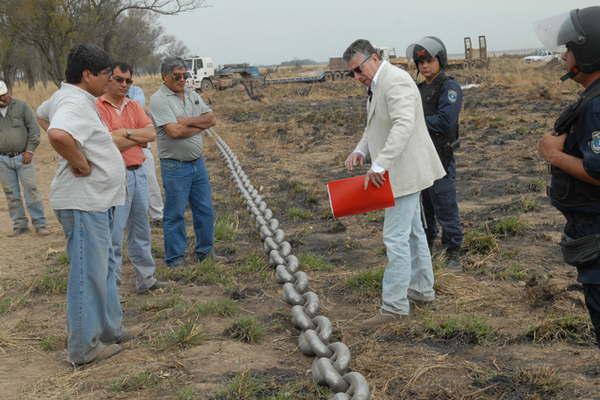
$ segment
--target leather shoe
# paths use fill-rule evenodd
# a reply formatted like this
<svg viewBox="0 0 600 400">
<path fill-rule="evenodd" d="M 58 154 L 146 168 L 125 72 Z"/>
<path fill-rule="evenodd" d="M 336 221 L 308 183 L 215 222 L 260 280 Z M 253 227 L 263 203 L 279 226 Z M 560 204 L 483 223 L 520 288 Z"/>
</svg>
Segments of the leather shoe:
<svg viewBox="0 0 600 400">
<path fill-rule="evenodd" d="M 157 280 L 153 285 L 147 288 L 141 289 L 136 289 L 137 294 L 141 294 L 146 293 L 150 291 L 154 291 L 154 290 L 167 288 L 171 285 L 167 282 Z"/>
<path fill-rule="evenodd" d="M 380 310 L 377 314 L 370 318 L 363 321 L 364 328 L 373 328 L 389 323 L 397 321 L 406 316 L 403 315 L 386 312 L 387 311 Z"/>
</svg>

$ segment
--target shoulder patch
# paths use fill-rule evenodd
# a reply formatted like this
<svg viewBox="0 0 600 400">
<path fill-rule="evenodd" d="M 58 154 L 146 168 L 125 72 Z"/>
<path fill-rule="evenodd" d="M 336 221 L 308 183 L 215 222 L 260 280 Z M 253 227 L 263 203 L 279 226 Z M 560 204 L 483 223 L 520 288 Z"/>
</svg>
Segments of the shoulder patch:
<svg viewBox="0 0 600 400">
<path fill-rule="evenodd" d="M 600 154 L 600 131 L 596 131 L 592 133 L 592 137 L 590 143 L 591 150 L 592 150 L 594 154 Z"/>
<path fill-rule="evenodd" d="M 448 93 L 448 101 L 449 99 L 450 103 L 454 103 L 457 101 L 458 97 L 458 93 L 454 90 L 449 90 Z"/>
</svg>

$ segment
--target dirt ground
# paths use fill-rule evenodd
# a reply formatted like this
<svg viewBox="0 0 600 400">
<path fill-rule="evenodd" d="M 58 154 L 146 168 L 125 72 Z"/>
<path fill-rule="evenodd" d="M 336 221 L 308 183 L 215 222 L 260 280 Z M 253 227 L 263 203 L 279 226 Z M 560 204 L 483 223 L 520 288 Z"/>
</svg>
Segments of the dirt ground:
<svg viewBox="0 0 600 400">
<path fill-rule="evenodd" d="M 558 85 L 559 69 L 521 65 L 517 59 L 494 59 L 489 71 L 456 71 L 458 81 L 480 83 L 481 87 L 467 90 L 461 124 L 462 145 L 457 154 L 457 185 L 466 238 L 462 272 L 445 270 L 443 256 L 435 255 L 437 301 L 428 306 L 414 305 L 411 317 L 370 332 L 363 329 L 360 322 L 374 314 L 379 302 L 381 273 L 386 261 L 381 235 L 383 216 L 381 212 L 335 220 L 331 218 L 325 188 L 326 181 L 348 176 L 341 165 L 358 140 L 365 120 L 365 90 L 352 81 L 329 82 L 311 86 L 276 86 L 259 89 L 263 101 L 250 101 L 241 87 L 202 95 L 219 116 L 217 131 L 230 145 L 280 221 L 315 291 L 321 299 L 323 313 L 334 322 L 334 335 L 352 349 L 352 368 L 366 376 L 375 399 L 600 399 L 600 360 L 574 270 L 562 263 L 558 245 L 563 220 L 545 198 L 546 165 L 537 156 L 536 143 L 541 134 L 551 129 L 559 110 L 573 98 L 578 88 L 572 83 Z M 296 349 L 298 331 L 290 324 L 290 309 L 281 299 L 281 290 L 261 250 L 262 244 L 251 219 L 246 213 L 213 141 L 207 138 L 205 148 L 216 210 L 216 251 L 221 257 L 217 263 L 189 264 L 178 272 L 164 268 L 161 228 L 153 228 L 153 248 L 160 278 L 173 280 L 171 288 L 143 295 L 134 294 L 132 266 L 124 264 L 125 277 L 121 292 L 126 325 L 141 332 L 117 357 L 74 370 L 65 360 L 65 300 L 68 263 L 61 229 L 50 209 L 46 208 L 51 236 L 41 238 L 32 233 L 9 239 L 10 225 L 4 196 L 0 196 L 0 399 L 182 399 L 243 400 L 327 399 L 328 391 L 312 385 L 310 375 L 311 361 Z M 47 208 L 48 192 L 57 159 L 44 136 L 34 159 L 39 185 Z M 18 87 L 14 95 L 36 106 L 53 91 L 40 87 L 32 91 Z M 156 76 L 138 79 L 148 98 L 160 83 Z"/>
</svg>

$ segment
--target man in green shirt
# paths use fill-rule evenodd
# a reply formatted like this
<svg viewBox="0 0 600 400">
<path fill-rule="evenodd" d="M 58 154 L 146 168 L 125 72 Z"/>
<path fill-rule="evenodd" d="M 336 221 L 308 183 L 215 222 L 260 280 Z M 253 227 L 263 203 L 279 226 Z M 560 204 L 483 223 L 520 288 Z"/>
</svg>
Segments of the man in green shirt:
<svg viewBox="0 0 600 400">
<path fill-rule="evenodd" d="M 32 111 L 27 104 L 10 96 L 6 84 L 0 80 L 0 181 L 6 196 L 9 212 L 13 225 L 13 232 L 8 236 L 17 236 L 29 231 L 27 217 L 24 210 L 21 192 L 21 187 L 30 216 L 37 233 L 41 235 L 48 235 L 42 201 L 36 183 L 35 170 L 32 164 L 33 153 L 39 144 L 40 132 Z"/>
</svg>

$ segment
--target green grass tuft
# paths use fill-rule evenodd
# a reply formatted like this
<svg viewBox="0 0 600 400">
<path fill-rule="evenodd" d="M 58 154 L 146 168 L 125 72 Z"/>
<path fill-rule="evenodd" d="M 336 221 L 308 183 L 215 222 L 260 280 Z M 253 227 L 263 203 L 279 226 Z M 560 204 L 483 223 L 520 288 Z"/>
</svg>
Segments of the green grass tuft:
<svg viewBox="0 0 600 400">
<path fill-rule="evenodd" d="M 463 344 L 480 344 L 494 337 L 494 331 L 492 327 L 487 324 L 484 320 L 476 316 L 460 316 L 456 317 L 449 317 L 442 319 L 436 319 L 432 318 L 425 321 L 425 332 L 436 338 L 446 340 L 453 340 Z"/>
<path fill-rule="evenodd" d="M 350 289 L 352 293 L 360 297 L 369 298 L 379 297 L 381 290 L 381 283 L 383 278 L 384 270 L 383 268 L 379 268 L 358 273 L 352 276 L 346 280 L 346 286 Z"/>
<path fill-rule="evenodd" d="M 159 349 L 164 350 L 176 347 L 181 348 L 186 348 L 201 344 L 205 340 L 205 336 L 200 327 L 196 321 L 189 320 L 180 323 L 174 328 L 172 328 L 167 332 L 157 338 L 156 344 Z"/>
<path fill-rule="evenodd" d="M 67 290 L 68 279 L 67 272 L 64 268 L 48 268 L 46 272 L 40 277 L 35 280 L 32 291 L 39 294 L 54 295 L 65 294 Z"/>
<path fill-rule="evenodd" d="M 513 263 L 507 268 L 503 270 L 496 274 L 496 277 L 502 280 L 523 281 L 527 281 L 530 275 L 527 268 L 517 263 Z"/>
<path fill-rule="evenodd" d="M 518 217 L 509 217 L 495 221 L 491 225 L 491 233 L 496 235 L 507 236 L 518 236 L 522 235 L 526 232 L 529 227 L 526 223 L 520 221 Z"/>
<path fill-rule="evenodd" d="M 232 300 L 228 299 L 223 299 L 219 300 L 214 300 L 204 303 L 200 303 L 194 306 L 194 310 L 197 315 L 202 316 L 210 316 L 229 317 L 233 317 L 239 313 L 239 307 L 237 303 Z"/>
<path fill-rule="evenodd" d="M 336 267 L 325 259 L 323 256 L 312 253 L 303 253 L 298 256 L 299 262 L 300 267 L 305 270 L 310 271 L 333 271 Z"/>
<path fill-rule="evenodd" d="M 51 352 L 64 349 L 66 348 L 66 337 L 62 336 L 57 336 L 52 335 L 44 337 L 40 340 L 40 346 L 44 351 Z"/>
<path fill-rule="evenodd" d="M 470 230 L 465 233 L 464 238 L 464 249 L 470 254 L 488 255 L 498 250 L 499 246 L 497 240 L 493 234 L 479 230 Z"/>
<path fill-rule="evenodd" d="M 168 280 L 177 281 L 183 283 L 190 283 L 202 285 L 229 285 L 232 281 L 229 271 L 226 270 L 225 267 L 217 263 L 211 259 L 207 259 L 198 264 L 184 266 L 173 268 L 161 268 L 157 269 L 157 278 L 161 280 Z"/>
<path fill-rule="evenodd" d="M 225 331 L 225 335 L 245 343 L 259 343 L 263 339 L 265 331 L 264 327 L 253 317 L 242 317 L 237 320 L 229 327 Z"/>
<path fill-rule="evenodd" d="M 231 241 L 236 239 L 239 228 L 239 219 L 237 215 L 229 213 L 221 216 L 217 218 L 215 225 L 215 241 L 219 242 L 226 241 Z"/>
<path fill-rule="evenodd" d="M 297 220 L 307 220 L 311 218 L 313 214 L 310 210 L 307 210 L 303 208 L 297 207 L 293 206 L 295 207 L 290 207 L 288 210 L 288 214 L 292 219 Z"/>
<path fill-rule="evenodd" d="M 134 375 L 127 375 L 124 377 L 113 381 L 109 386 L 109 391 L 114 392 L 134 392 L 150 388 L 155 387 L 160 383 L 160 377 L 155 372 L 145 371 Z"/>
</svg>

